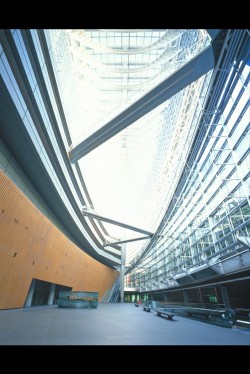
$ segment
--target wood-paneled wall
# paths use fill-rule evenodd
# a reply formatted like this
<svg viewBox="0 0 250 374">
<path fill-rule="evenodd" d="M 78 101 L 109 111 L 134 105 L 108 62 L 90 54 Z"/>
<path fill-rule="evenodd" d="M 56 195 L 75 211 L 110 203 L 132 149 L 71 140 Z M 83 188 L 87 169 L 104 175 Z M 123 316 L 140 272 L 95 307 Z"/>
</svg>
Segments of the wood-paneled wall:
<svg viewBox="0 0 250 374">
<path fill-rule="evenodd" d="M 99 300 L 112 285 L 118 276 L 118 272 L 100 263 L 81 250 L 53 225 L 16 186 L 1 170 L 0 173 L 0 309 L 18 308 L 23 307 L 33 278 L 53 283 L 72 287 L 72 291 L 88 291 L 99 292 Z"/>
</svg>

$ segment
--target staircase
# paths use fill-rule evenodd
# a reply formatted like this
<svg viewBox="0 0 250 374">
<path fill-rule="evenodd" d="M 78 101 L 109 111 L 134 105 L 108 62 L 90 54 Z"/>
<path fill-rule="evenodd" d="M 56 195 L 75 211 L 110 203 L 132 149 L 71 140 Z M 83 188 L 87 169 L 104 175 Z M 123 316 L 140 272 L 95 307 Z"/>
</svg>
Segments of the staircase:
<svg viewBox="0 0 250 374">
<path fill-rule="evenodd" d="M 120 291 L 120 278 L 118 278 L 116 282 L 114 284 L 109 295 L 109 298 L 108 296 L 107 302 L 118 302 Z"/>
</svg>

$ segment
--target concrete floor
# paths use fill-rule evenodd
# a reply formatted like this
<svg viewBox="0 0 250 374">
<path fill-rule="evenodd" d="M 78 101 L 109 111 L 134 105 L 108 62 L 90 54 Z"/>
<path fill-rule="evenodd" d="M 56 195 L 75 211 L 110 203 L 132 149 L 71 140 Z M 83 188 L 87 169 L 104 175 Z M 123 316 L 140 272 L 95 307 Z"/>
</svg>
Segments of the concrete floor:
<svg viewBox="0 0 250 374">
<path fill-rule="evenodd" d="M 137 308 L 133 304 L 125 303 L 99 303 L 98 309 L 65 309 L 54 306 L 46 306 L 0 311 L 0 345 L 133 345 L 172 345 L 250 345 L 250 329 L 224 328 L 177 316 L 176 315 L 172 321 L 162 317 L 157 317 L 154 312 L 145 312 L 141 307 Z"/>
</svg>

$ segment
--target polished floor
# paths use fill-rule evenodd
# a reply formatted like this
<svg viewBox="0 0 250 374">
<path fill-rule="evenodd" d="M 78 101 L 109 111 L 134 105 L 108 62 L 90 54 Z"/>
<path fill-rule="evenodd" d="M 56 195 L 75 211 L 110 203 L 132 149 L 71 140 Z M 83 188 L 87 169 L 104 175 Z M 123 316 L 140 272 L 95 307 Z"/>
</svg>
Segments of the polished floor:
<svg viewBox="0 0 250 374">
<path fill-rule="evenodd" d="M 54 306 L 46 306 L 0 311 L 0 345 L 124 345 L 128 346 L 143 345 L 173 345 L 250 345 L 250 329 L 230 328 L 225 328 L 207 324 L 206 323 L 175 316 L 172 321 L 162 317 L 157 317 L 154 312 L 144 312 L 141 307 L 137 308 L 133 304 L 125 303 L 99 303 L 98 309 L 65 309 Z"/>
</svg>

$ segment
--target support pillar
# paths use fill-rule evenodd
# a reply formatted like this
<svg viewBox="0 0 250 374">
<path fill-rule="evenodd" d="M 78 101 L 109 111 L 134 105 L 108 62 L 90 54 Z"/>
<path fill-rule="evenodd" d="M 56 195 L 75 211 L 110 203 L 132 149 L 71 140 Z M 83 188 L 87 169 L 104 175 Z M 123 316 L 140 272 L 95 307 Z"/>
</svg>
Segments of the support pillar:
<svg viewBox="0 0 250 374">
<path fill-rule="evenodd" d="M 226 287 L 221 287 L 221 292 L 222 300 L 225 306 L 225 308 L 230 308 L 230 304 L 229 299 L 228 291 Z"/>
<path fill-rule="evenodd" d="M 125 268 L 126 250 L 126 246 L 124 242 L 122 245 L 121 243 L 121 259 L 120 276 L 120 298 L 121 302 L 124 302 L 124 282 Z"/>
<path fill-rule="evenodd" d="M 188 296 L 188 291 L 184 290 L 182 292 L 183 297 L 183 301 L 186 303 L 189 303 L 190 301 L 189 294 Z"/>
<path fill-rule="evenodd" d="M 49 294 L 48 299 L 47 305 L 53 305 L 54 296 L 55 292 L 55 284 L 51 283 L 50 286 Z"/>
<path fill-rule="evenodd" d="M 36 280 L 34 279 L 33 278 L 30 286 L 29 291 L 30 292 L 28 292 L 24 306 L 25 307 L 30 307 L 32 303 L 32 300 L 35 287 Z"/>
</svg>

